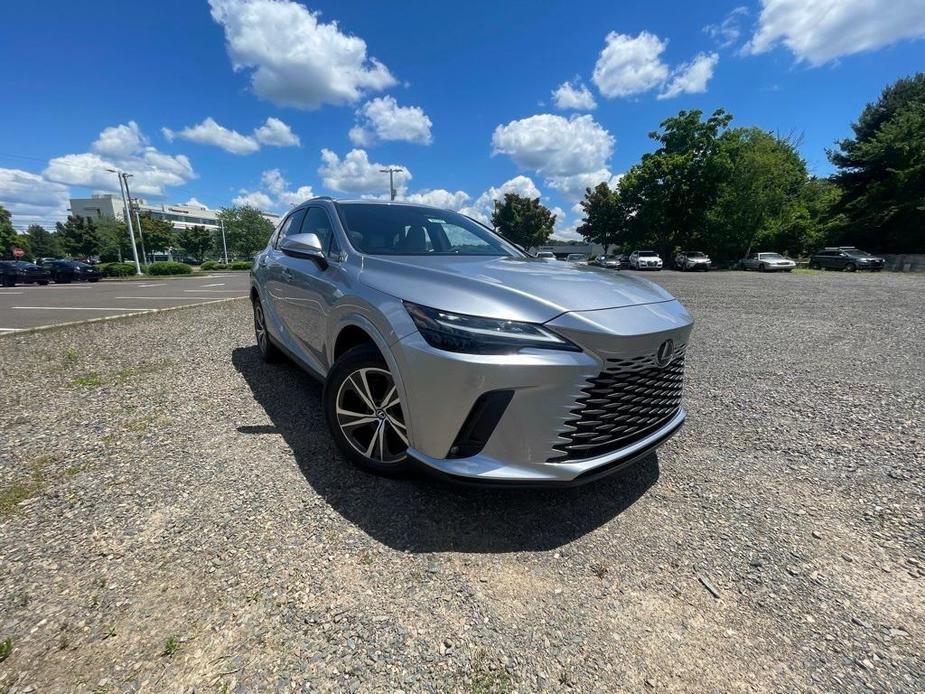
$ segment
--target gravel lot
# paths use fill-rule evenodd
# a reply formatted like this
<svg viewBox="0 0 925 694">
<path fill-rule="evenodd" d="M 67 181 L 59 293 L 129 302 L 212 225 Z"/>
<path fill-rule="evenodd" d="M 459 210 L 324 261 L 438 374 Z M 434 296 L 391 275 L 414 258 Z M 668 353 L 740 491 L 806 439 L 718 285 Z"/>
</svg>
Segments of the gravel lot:
<svg viewBox="0 0 925 694">
<path fill-rule="evenodd" d="M 698 319 L 688 356 L 687 427 L 631 473 L 575 489 L 513 492 L 452 487 L 422 479 L 384 480 L 354 470 L 335 451 L 319 410 L 320 386 L 291 365 L 264 366 L 253 345 L 248 302 L 243 300 L 83 327 L 0 337 L 0 642 L 9 637 L 13 651 L 0 665 L 0 691 L 234 691 L 308 689 L 347 691 L 788 691 L 925 691 L 925 533 L 923 471 L 925 440 L 925 277 L 892 275 L 710 273 L 686 275 L 665 272 L 653 276 L 684 301 Z"/>
</svg>

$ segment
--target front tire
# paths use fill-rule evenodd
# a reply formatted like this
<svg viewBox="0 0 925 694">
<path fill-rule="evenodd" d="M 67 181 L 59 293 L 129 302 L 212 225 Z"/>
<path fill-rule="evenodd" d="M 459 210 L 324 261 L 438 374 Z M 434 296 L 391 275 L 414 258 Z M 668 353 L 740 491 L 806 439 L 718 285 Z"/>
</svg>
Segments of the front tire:
<svg viewBox="0 0 925 694">
<path fill-rule="evenodd" d="M 846 272 L 856 272 L 857 270 L 857 266 L 853 263 L 849 263 L 845 265 L 844 270 Z"/>
<path fill-rule="evenodd" d="M 43 280 L 38 282 L 38 284 L 42 286 L 45 286 L 49 284 L 49 281 L 47 280 Z"/>
<path fill-rule="evenodd" d="M 256 297 L 252 300 L 254 319 L 255 335 L 258 349 L 263 360 L 268 363 L 280 361 L 283 355 L 277 346 L 273 344 L 267 327 L 265 315 L 260 298 Z"/>
<path fill-rule="evenodd" d="M 326 379 L 323 398 L 328 426 L 340 450 L 356 465 L 374 473 L 391 476 L 406 473 L 412 464 L 406 453 L 408 445 L 407 430 L 399 394 L 395 381 L 379 351 L 371 344 L 361 344 L 344 353 L 334 364 Z"/>
</svg>

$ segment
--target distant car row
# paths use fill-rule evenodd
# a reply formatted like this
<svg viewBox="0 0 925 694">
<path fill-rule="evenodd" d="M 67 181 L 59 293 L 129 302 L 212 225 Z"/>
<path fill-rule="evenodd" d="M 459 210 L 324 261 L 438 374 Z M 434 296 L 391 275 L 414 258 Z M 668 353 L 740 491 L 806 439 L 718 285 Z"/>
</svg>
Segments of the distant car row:
<svg viewBox="0 0 925 694">
<path fill-rule="evenodd" d="M 884 259 L 869 254 L 854 247 L 826 247 L 813 255 L 809 262 L 809 267 L 815 269 L 836 269 L 851 272 L 861 270 L 881 271 L 885 265 Z M 661 270 L 664 262 L 655 251 L 641 250 L 627 255 L 595 256 L 589 259 L 583 254 L 567 254 L 565 262 L 594 265 L 610 269 Z M 790 272 L 798 266 L 795 261 L 775 252 L 753 252 L 736 263 L 737 269 L 764 272 Z M 705 253 L 698 251 L 681 251 L 673 258 L 673 268 L 682 271 L 709 271 L 713 262 Z M 550 250 L 537 253 L 538 258 L 555 259 L 555 255 Z"/>
<path fill-rule="evenodd" d="M 0 284 L 5 287 L 11 287 L 17 284 L 32 284 L 47 285 L 51 281 L 64 284 L 76 281 L 97 282 L 101 276 L 99 270 L 91 265 L 78 261 L 62 259 L 42 260 L 39 264 L 30 263 L 25 261 L 0 261 Z"/>
</svg>

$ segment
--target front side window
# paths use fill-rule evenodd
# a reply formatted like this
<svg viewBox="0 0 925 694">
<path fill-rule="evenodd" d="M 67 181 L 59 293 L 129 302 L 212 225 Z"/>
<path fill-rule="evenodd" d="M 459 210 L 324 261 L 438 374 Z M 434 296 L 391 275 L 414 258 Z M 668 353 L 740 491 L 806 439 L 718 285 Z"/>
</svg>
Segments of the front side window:
<svg viewBox="0 0 925 694">
<path fill-rule="evenodd" d="M 321 243 L 321 247 L 330 258 L 332 249 L 336 247 L 336 243 L 332 226 L 329 218 L 326 212 L 322 209 L 318 207 L 312 207 L 307 209 L 301 228 L 301 233 L 313 233 L 317 235 Z M 335 255 L 340 253 L 338 249 Z"/>
<path fill-rule="evenodd" d="M 394 205 L 359 203 L 340 203 L 337 207 L 351 243 L 358 251 L 372 255 L 472 255 L 524 257 L 524 254 L 486 228 L 457 212 L 407 205 Z"/>
</svg>

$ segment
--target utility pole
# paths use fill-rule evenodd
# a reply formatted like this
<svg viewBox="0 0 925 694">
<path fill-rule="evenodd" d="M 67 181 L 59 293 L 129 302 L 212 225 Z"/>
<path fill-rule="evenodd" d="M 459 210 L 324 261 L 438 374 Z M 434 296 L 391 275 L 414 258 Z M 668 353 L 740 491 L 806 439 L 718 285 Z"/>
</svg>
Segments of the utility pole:
<svg viewBox="0 0 925 694">
<path fill-rule="evenodd" d="M 380 172 L 389 174 L 390 196 L 390 200 L 394 201 L 396 196 L 396 191 L 394 185 L 394 181 L 393 177 L 395 173 L 402 173 L 404 169 L 398 168 L 389 167 L 384 169 L 380 169 Z"/>
<path fill-rule="evenodd" d="M 126 192 L 123 182 L 122 172 L 114 169 L 107 169 L 108 172 L 116 173 L 119 179 L 120 186 L 120 190 L 124 206 L 126 220 L 129 232 L 133 256 L 136 268 L 136 275 L 143 275 L 138 257 L 130 211 L 127 199 Z"/>
<path fill-rule="evenodd" d="M 147 260 L 140 220 L 138 216 L 137 207 L 135 209 L 135 216 L 137 223 L 139 238 L 139 242 L 141 246 L 142 258 L 145 264 L 147 264 Z M 126 195 L 131 203 L 132 200 L 129 189 L 128 178 L 133 175 L 122 172 L 121 176 L 123 177 L 124 181 Z"/>
<path fill-rule="evenodd" d="M 220 217 L 218 219 L 218 223 L 222 225 L 222 248 L 225 249 L 225 265 L 229 264 L 228 263 L 228 245 L 225 241 L 225 220 Z"/>
</svg>

